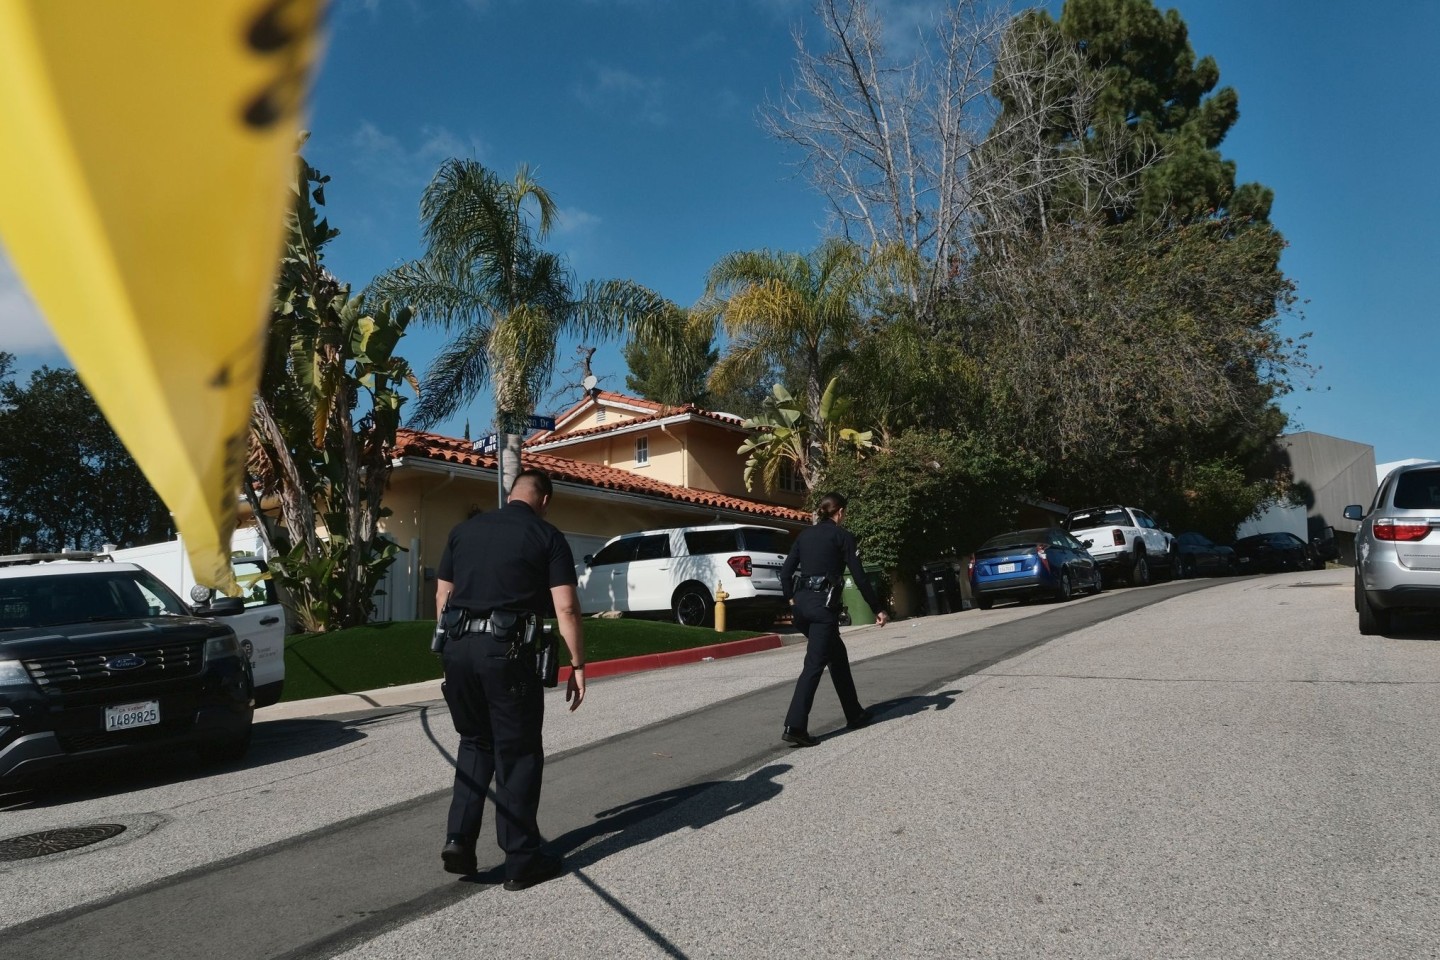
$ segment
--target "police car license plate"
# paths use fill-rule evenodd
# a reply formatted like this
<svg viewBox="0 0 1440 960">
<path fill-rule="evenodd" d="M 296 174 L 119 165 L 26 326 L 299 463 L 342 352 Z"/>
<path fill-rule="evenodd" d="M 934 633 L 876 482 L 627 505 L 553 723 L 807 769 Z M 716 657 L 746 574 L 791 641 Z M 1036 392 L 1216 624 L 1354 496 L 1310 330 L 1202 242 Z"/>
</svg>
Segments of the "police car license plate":
<svg viewBox="0 0 1440 960">
<path fill-rule="evenodd" d="M 105 708 L 105 726 L 107 731 L 114 732 L 145 726 L 156 725 L 160 722 L 159 707 L 158 701 L 146 701 Z"/>
<path fill-rule="evenodd" d="M 1015 572 L 1018 567 L 1018 563 L 1003 563 L 998 565 L 997 572 L 1002 573 L 1006 573 Z"/>
</svg>

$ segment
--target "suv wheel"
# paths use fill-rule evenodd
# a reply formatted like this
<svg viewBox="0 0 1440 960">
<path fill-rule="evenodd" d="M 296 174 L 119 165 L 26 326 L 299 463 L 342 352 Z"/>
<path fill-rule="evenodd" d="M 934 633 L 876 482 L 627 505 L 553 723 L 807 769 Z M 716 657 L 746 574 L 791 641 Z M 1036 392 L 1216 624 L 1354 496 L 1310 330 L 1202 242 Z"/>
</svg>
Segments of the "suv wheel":
<svg viewBox="0 0 1440 960">
<path fill-rule="evenodd" d="M 709 626 L 713 621 L 713 602 L 709 591 L 699 584 L 688 583 L 682 585 L 676 592 L 673 598 L 672 606 L 675 622 L 685 626 Z"/>
<path fill-rule="evenodd" d="M 1130 586 L 1145 586 L 1151 582 L 1149 562 L 1144 551 L 1140 550 L 1136 553 L 1131 566 L 1129 578 Z"/>
<path fill-rule="evenodd" d="M 1356 584 L 1356 605 L 1358 613 L 1358 625 L 1360 634 L 1367 636 L 1380 635 L 1389 631 L 1391 626 L 1391 611 L 1375 607 L 1369 600 L 1357 575 Z"/>
</svg>

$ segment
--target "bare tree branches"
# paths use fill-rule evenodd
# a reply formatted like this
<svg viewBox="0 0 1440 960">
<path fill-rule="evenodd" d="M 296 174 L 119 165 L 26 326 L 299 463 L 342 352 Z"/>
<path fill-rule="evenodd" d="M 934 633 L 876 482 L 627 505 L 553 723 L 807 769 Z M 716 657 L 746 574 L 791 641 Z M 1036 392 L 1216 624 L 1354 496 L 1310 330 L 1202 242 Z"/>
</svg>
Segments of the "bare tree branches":
<svg viewBox="0 0 1440 960">
<path fill-rule="evenodd" d="M 916 54 L 902 63 L 888 58 L 882 25 L 865 0 L 819 0 L 815 9 L 827 33 L 828 49 L 812 53 L 797 30 L 797 84 L 780 103 L 768 104 L 763 121 L 769 133 L 802 149 L 807 176 L 829 201 L 838 224 L 848 238 L 878 246 L 902 244 L 928 264 L 928 271 L 909 284 L 908 295 L 924 312 L 945 282 L 974 203 L 968 180 L 969 163 L 998 112 L 988 95 L 990 75 L 1007 18 L 978 0 L 958 0 L 936 19 L 931 36 L 920 35 Z"/>
</svg>

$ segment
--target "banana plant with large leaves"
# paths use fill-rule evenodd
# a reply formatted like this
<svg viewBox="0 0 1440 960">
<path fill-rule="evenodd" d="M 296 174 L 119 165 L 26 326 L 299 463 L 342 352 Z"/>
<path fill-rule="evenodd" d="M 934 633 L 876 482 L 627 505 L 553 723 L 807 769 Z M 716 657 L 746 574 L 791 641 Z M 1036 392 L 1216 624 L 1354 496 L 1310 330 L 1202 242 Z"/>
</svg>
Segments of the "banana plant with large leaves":
<svg viewBox="0 0 1440 960">
<path fill-rule="evenodd" d="M 272 563 L 287 601 L 302 628 L 313 632 L 365 623 L 373 609 L 375 590 L 399 549 L 378 533 L 379 522 L 389 513 L 382 505 L 406 385 L 418 395 L 420 385 L 406 360 L 395 353 L 412 316 L 408 308 L 374 307 L 328 273 L 323 264 L 323 246 L 338 233 L 316 211 L 324 202 L 324 177 L 300 158 L 295 200 L 275 294 L 264 371 L 254 403 L 247 464 L 250 481 L 244 490 L 270 547 Z M 279 502 L 280 522 L 266 514 L 265 506 Z"/>
<path fill-rule="evenodd" d="M 817 417 L 811 418 L 806 411 L 807 403 L 795 397 L 781 384 L 775 384 L 761 414 L 744 422 L 744 426 L 753 431 L 736 452 L 747 455 L 744 472 L 747 490 L 753 490 L 757 479 L 766 491 L 774 491 L 779 485 L 786 463 L 810 490 L 817 489 L 823 479 L 825 467 L 834 457 L 851 454 L 859 458 L 877 448 L 871 430 L 861 430 L 846 424 L 851 415 L 851 403 L 838 391 L 839 377 L 829 379 L 817 408 Z"/>
</svg>

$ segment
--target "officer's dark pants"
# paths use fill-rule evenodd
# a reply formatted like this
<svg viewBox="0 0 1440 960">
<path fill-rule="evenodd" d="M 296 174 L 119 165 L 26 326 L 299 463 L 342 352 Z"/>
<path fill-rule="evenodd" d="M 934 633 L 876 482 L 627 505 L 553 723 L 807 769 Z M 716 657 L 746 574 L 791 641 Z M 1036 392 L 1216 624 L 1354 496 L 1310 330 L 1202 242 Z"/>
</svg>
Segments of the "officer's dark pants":
<svg viewBox="0 0 1440 960">
<path fill-rule="evenodd" d="M 848 653 L 839 633 L 838 614 L 825 606 L 821 592 L 803 589 L 795 595 L 794 613 L 796 625 L 806 634 L 808 641 L 804 663 L 785 721 L 785 726 L 792 730 L 806 730 L 810 711 L 824 670 L 827 666 L 847 721 L 853 721 L 863 713 L 856 691 L 848 660 Z"/>
<path fill-rule="evenodd" d="M 494 777 L 497 839 L 506 856 L 505 871 L 508 880 L 525 872 L 543 842 L 537 822 L 544 759 L 542 736 L 544 706 L 543 691 L 527 658 L 507 659 L 508 644 L 488 634 L 472 634 L 446 645 L 443 657 L 445 672 L 444 694 L 460 739 L 447 834 L 464 836 L 472 844 L 479 835 L 486 794 Z"/>
</svg>

